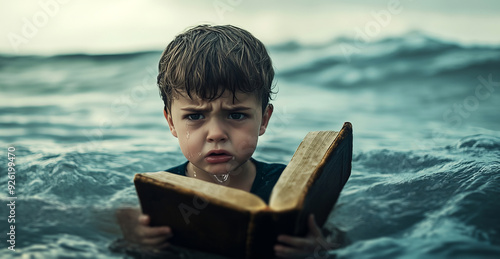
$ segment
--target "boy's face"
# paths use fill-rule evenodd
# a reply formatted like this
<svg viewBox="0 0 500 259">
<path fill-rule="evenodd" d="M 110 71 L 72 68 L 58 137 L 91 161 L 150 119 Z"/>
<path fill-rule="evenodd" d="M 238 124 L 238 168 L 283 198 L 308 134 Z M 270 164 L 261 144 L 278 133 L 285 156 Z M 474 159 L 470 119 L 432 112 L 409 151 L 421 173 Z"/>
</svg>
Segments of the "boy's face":
<svg viewBox="0 0 500 259">
<path fill-rule="evenodd" d="M 171 133 L 179 139 L 180 147 L 184 155 L 196 168 L 212 174 L 219 174 L 233 172 L 242 165 L 246 163 L 255 151 L 259 135 L 264 134 L 273 110 L 272 105 L 268 105 L 263 115 L 261 103 L 254 94 L 237 92 L 233 103 L 233 94 L 226 92 L 219 98 L 212 101 L 203 100 L 194 96 L 192 100 L 184 93 L 173 100 L 171 105 L 170 114 L 165 113 Z"/>
</svg>

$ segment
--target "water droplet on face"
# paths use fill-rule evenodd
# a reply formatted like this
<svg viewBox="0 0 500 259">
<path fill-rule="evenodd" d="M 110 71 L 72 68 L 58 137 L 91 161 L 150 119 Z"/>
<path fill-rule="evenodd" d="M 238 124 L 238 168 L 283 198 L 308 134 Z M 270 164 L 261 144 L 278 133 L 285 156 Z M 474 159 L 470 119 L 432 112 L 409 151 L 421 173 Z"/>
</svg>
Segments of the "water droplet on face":
<svg viewBox="0 0 500 259">
<path fill-rule="evenodd" d="M 188 122 L 186 120 L 186 141 L 185 145 L 187 149 L 188 156 L 187 157 L 188 160 L 191 160 L 193 156 L 191 150 L 189 143 L 190 134 Z"/>
<path fill-rule="evenodd" d="M 198 156 L 201 156 L 201 152 L 198 152 Z"/>
</svg>

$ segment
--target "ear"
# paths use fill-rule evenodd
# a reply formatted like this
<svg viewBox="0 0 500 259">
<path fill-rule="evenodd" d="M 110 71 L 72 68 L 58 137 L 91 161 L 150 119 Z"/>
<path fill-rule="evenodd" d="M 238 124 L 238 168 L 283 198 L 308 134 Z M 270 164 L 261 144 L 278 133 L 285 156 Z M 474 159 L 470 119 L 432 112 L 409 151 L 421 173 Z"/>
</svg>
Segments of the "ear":
<svg viewBox="0 0 500 259">
<path fill-rule="evenodd" d="M 272 104 L 268 104 L 263 114 L 262 120 L 259 131 L 259 136 L 260 136 L 264 134 L 266 130 L 274 108 Z"/>
<path fill-rule="evenodd" d="M 163 109 L 164 116 L 166 119 L 168 123 L 169 127 L 170 130 L 173 136 L 177 138 L 177 133 L 175 129 L 171 115 L 165 110 L 167 109 Z"/>
</svg>

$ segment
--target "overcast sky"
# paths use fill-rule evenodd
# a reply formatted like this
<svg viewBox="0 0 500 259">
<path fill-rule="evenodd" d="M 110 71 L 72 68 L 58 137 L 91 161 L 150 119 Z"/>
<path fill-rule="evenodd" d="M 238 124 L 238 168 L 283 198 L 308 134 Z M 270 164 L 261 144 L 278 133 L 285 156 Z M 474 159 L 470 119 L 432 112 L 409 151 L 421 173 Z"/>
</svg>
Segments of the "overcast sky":
<svg viewBox="0 0 500 259">
<path fill-rule="evenodd" d="M 366 39 L 373 40 L 390 35 L 398 35 L 411 30 L 419 30 L 434 36 L 467 44 L 500 44 L 500 1 L 492 0 L 461 1 L 447 0 L 434 1 L 430 0 L 341 1 L 329 0 L 302 1 L 270 0 L 114 0 L 100 1 L 96 0 L 0 0 L 0 53 L 24 55 L 30 54 L 49 55 L 64 53 L 113 53 L 148 50 L 162 50 L 174 36 L 187 28 L 201 23 L 220 24 L 233 24 L 248 30 L 268 45 L 294 40 L 303 43 L 322 43 L 340 36 L 354 37 L 361 32 Z"/>
</svg>

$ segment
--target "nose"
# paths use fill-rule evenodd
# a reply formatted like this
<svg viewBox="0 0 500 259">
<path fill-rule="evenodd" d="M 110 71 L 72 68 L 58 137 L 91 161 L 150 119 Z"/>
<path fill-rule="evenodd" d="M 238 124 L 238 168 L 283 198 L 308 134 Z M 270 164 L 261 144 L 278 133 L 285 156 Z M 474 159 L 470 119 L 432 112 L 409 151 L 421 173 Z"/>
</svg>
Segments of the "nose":
<svg viewBox="0 0 500 259">
<path fill-rule="evenodd" d="M 207 142 L 211 143 L 216 142 L 223 142 L 227 140 L 228 138 L 226 131 L 222 122 L 218 122 L 220 121 L 214 119 L 209 123 L 208 127 Z"/>
</svg>

